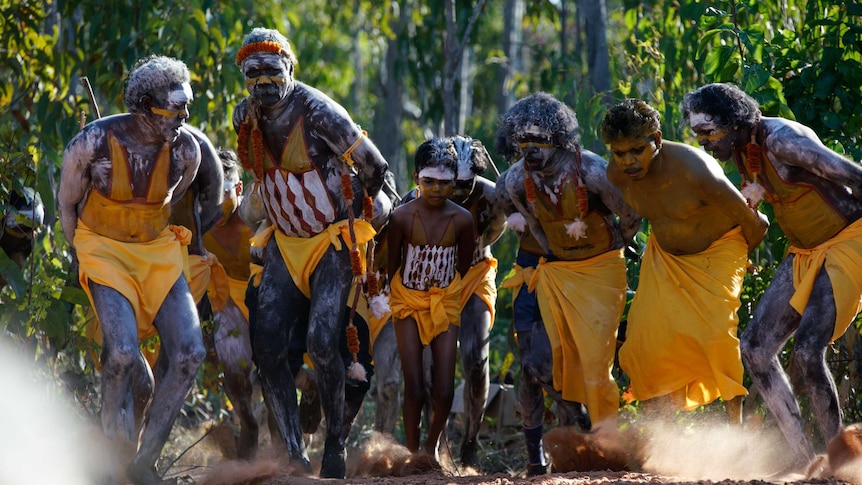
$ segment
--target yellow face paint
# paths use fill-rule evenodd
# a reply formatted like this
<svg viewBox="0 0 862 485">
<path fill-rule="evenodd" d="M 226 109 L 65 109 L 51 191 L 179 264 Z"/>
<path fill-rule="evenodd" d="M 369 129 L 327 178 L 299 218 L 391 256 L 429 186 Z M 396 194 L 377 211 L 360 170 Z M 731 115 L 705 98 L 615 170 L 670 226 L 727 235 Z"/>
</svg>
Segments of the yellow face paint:
<svg viewBox="0 0 862 485">
<path fill-rule="evenodd" d="M 171 110 L 160 108 L 155 107 L 151 107 L 151 112 L 157 115 L 170 118 L 177 117 L 186 110 Z"/>
<path fill-rule="evenodd" d="M 524 148 L 554 148 L 554 145 L 549 143 L 529 142 L 522 142 L 517 144 L 519 148 L 523 149 Z"/>
<path fill-rule="evenodd" d="M 250 87 L 257 84 L 278 84 L 280 85 L 286 83 L 286 78 L 283 76 L 271 76 L 261 75 L 261 76 L 250 78 L 246 78 L 246 87 Z"/>
</svg>

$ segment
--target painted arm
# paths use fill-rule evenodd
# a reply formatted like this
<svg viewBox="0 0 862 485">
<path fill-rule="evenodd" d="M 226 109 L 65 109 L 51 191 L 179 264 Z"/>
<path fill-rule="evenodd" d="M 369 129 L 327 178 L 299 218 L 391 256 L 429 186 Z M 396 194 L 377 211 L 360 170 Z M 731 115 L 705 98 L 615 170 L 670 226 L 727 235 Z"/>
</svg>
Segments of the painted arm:
<svg viewBox="0 0 862 485">
<path fill-rule="evenodd" d="M 196 139 L 189 132 L 181 131 L 180 136 L 177 143 L 172 150 L 172 156 L 181 161 L 183 169 L 182 175 L 173 191 L 171 203 L 173 204 L 179 201 L 187 190 L 194 182 L 198 172 L 201 162 L 201 149 Z"/>
<path fill-rule="evenodd" d="M 220 159 L 215 148 L 205 134 L 196 128 L 187 125 L 187 127 L 197 141 L 201 152 L 201 162 L 194 181 L 198 206 L 199 226 L 202 235 L 211 229 L 222 215 L 221 206 L 224 195 L 224 177 Z"/>
<path fill-rule="evenodd" d="M 483 236 L 483 240 L 485 244 L 490 245 L 497 241 L 506 229 L 506 212 L 496 202 L 496 188 L 490 180 L 486 187 L 483 195 L 485 199 L 488 221 Z"/>
<path fill-rule="evenodd" d="M 634 238 L 641 226 L 642 218 L 624 199 L 620 190 L 616 185 L 612 184 L 608 178 L 607 171 L 608 164 L 603 158 L 592 152 L 584 150 L 582 155 L 585 172 L 585 182 L 589 188 L 597 192 L 608 209 L 619 217 L 621 234 L 625 245 L 629 244 Z"/>
<path fill-rule="evenodd" d="M 396 209 L 392 214 L 390 221 L 387 227 L 387 270 L 389 281 L 394 281 L 395 273 L 400 269 L 403 249 L 402 246 L 405 243 L 404 238 L 404 226 L 403 215 L 405 211 Z"/>
<path fill-rule="evenodd" d="M 764 237 L 769 226 L 768 220 L 764 214 L 749 207 L 744 197 L 731 183 L 724 174 L 719 164 L 710 157 L 703 166 L 702 173 L 695 174 L 699 183 L 693 184 L 693 188 L 698 191 L 702 200 L 721 209 L 728 217 L 741 227 L 744 236 L 748 244 L 749 253 L 758 246 Z"/>
<path fill-rule="evenodd" d="M 476 236 L 474 230 L 473 218 L 469 211 L 458 206 L 458 208 L 461 212 L 456 219 L 458 231 L 457 260 L 457 270 L 462 277 L 468 272 L 471 267 L 473 255 L 475 251 L 476 241 Z"/>
<path fill-rule="evenodd" d="M 64 233 L 70 245 L 74 250 L 74 241 L 78 215 L 78 204 L 82 202 L 91 184 L 89 167 L 95 156 L 95 149 L 96 143 L 99 139 L 104 140 L 104 132 L 96 128 L 89 126 L 75 136 L 65 149 L 62 160 L 61 177 L 58 198 L 61 222 Z"/>
<path fill-rule="evenodd" d="M 496 189 L 496 199 L 500 209 L 508 216 L 514 213 L 521 214 L 534 237 L 546 254 L 551 252 L 547 237 L 543 230 L 539 221 L 528 207 L 524 185 L 524 179 L 527 175 L 523 167 L 523 162 L 519 161 L 506 170 L 497 180 Z"/>
<path fill-rule="evenodd" d="M 781 120 L 783 123 L 769 134 L 764 143 L 770 157 L 774 162 L 786 164 L 804 169 L 820 177 L 850 188 L 856 198 L 862 200 L 862 166 L 834 152 L 825 146 L 814 131 L 804 125 L 786 120 Z"/>
</svg>

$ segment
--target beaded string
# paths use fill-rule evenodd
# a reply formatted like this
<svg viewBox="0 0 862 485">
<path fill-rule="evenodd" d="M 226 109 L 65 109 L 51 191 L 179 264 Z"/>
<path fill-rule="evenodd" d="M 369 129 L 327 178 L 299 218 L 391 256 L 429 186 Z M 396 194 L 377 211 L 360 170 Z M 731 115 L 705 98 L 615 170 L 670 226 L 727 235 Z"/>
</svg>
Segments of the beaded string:
<svg viewBox="0 0 862 485">
<path fill-rule="evenodd" d="M 347 203 L 349 233 L 351 246 L 350 253 L 351 266 L 354 277 L 355 288 L 353 301 L 350 310 L 348 326 L 346 331 L 348 351 L 353 355 L 353 362 L 349 374 L 360 380 L 366 381 L 364 367 L 360 371 L 357 366 L 361 367 L 358 361 L 358 354 L 360 347 L 357 328 L 354 324 L 356 309 L 361 291 L 361 279 L 363 272 L 361 256 L 357 244 L 354 224 L 355 220 L 352 203 L 355 197 L 350 176 L 350 171 L 355 164 L 352 158 L 352 154 L 359 145 L 365 135 L 364 130 L 354 143 L 340 157 L 344 163 L 341 178 L 341 184 L 342 194 Z M 370 196 L 363 196 L 363 214 L 369 221 L 373 216 L 373 205 Z"/>
</svg>

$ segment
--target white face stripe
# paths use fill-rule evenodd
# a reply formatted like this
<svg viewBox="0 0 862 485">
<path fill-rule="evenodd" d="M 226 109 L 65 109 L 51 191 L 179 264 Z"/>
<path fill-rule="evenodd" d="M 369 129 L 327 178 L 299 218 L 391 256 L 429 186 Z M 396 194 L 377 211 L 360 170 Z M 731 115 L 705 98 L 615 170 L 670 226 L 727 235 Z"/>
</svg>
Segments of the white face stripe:
<svg viewBox="0 0 862 485">
<path fill-rule="evenodd" d="M 715 129 L 716 127 L 712 116 L 702 113 L 696 112 L 692 112 L 689 116 L 689 123 L 692 128 L 711 129 Z"/>
<path fill-rule="evenodd" d="M 182 85 L 170 91 L 167 97 L 166 104 L 168 106 L 180 106 L 189 103 L 193 97 L 193 93 L 189 83 L 183 83 Z"/>
<path fill-rule="evenodd" d="M 455 173 L 450 170 L 438 165 L 434 167 L 427 167 L 421 170 L 418 174 L 418 178 L 431 178 L 439 180 L 455 180 Z"/>
</svg>

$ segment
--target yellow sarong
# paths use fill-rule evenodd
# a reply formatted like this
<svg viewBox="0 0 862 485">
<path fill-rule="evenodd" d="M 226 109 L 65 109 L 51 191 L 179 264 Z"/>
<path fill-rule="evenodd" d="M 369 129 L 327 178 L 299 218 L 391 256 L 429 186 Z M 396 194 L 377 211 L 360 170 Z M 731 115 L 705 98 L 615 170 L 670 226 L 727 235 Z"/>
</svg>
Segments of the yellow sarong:
<svg viewBox="0 0 862 485">
<path fill-rule="evenodd" d="M 246 322 L 248 322 L 249 316 L 249 311 L 245 303 L 245 296 L 249 282 L 246 280 L 240 280 L 228 277 L 227 278 L 229 289 L 229 293 L 231 299 L 239 309 L 245 318 Z"/>
<path fill-rule="evenodd" d="M 791 306 L 801 315 L 807 306 L 816 277 L 824 263 L 833 289 L 833 296 L 837 313 L 833 334 L 830 341 L 834 341 L 843 335 L 862 308 L 862 219 L 858 219 L 827 241 L 813 248 L 807 249 L 792 247 L 788 250 L 795 254 L 793 265 L 794 286 L 796 290 L 790 301 Z"/>
<path fill-rule="evenodd" d="M 626 280 L 623 252 L 620 248 L 583 261 L 559 261 L 547 262 L 543 257 L 529 280 L 528 290 L 535 293 L 551 345 L 553 358 L 553 387 L 562 392 L 563 399 L 585 403 L 593 423 L 616 417 L 619 406 L 619 389 L 611 374 L 616 346 L 616 333 L 625 304 Z"/>
<path fill-rule="evenodd" d="M 740 296 L 747 260 L 747 245 L 740 228 L 736 227 L 711 244 L 707 249 L 697 254 L 677 256 L 663 251 L 653 237 L 649 237 L 642 262 L 638 288 L 628 315 L 627 335 L 619 354 L 620 365 L 630 378 L 633 399 L 644 400 L 676 393 L 684 394 L 683 409 L 690 410 L 719 398 L 726 400 L 748 393 L 742 384 L 743 372 L 737 331 Z"/>
<path fill-rule="evenodd" d="M 315 236 L 307 238 L 287 236 L 280 231 L 275 231 L 272 227 L 263 235 L 275 234 L 277 245 L 284 261 L 297 287 L 306 298 L 310 298 L 310 277 L 322 257 L 331 244 L 337 250 L 342 250 L 342 238 L 349 246 L 350 242 L 349 224 L 347 220 L 342 220 L 329 225 L 325 231 Z M 367 242 L 373 238 L 376 233 L 371 224 L 361 219 L 354 219 L 354 231 L 364 271 Z M 253 239 L 252 245 L 257 246 L 262 242 L 257 234 Z"/>
<path fill-rule="evenodd" d="M 194 301 L 199 304 L 205 293 L 208 294 L 212 311 L 217 312 L 224 310 L 227 303 L 227 299 L 230 295 L 230 287 L 227 275 L 224 268 L 214 254 L 208 252 L 205 256 L 189 254 L 188 259 L 190 278 L 189 285 Z"/>
<path fill-rule="evenodd" d="M 148 338 L 158 333 L 152 323 L 164 300 L 184 269 L 184 248 L 191 241 L 191 232 L 185 227 L 171 225 L 164 229 L 155 240 L 143 243 L 129 243 L 117 241 L 97 234 L 79 220 L 74 239 L 79 265 L 79 280 L 92 305 L 93 301 L 89 288 L 89 280 L 114 289 L 129 301 L 136 317 L 139 339 Z"/>
<path fill-rule="evenodd" d="M 475 294 L 486 304 L 490 312 L 490 317 L 491 327 L 493 327 L 495 316 L 495 309 L 497 293 L 496 280 L 498 261 L 492 257 L 479 262 L 471 267 L 465 275 L 462 280 L 461 308 L 463 309 L 469 299 Z"/>
<path fill-rule="evenodd" d="M 460 327 L 461 308 L 460 301 L 462 290 L 462 285 L 460 275 L 456 273 L 455 278 L 446 288 L 433 287 L 426 291 L 409 289 L 403 285 L 400 269 L 390 283 L 390 306 L 393 319 L 401 319 L 412 317 L 416 321 L 422 344 L 427 346 L 435 337 L 448 330 L 450 324 Z"/>
</svg>

